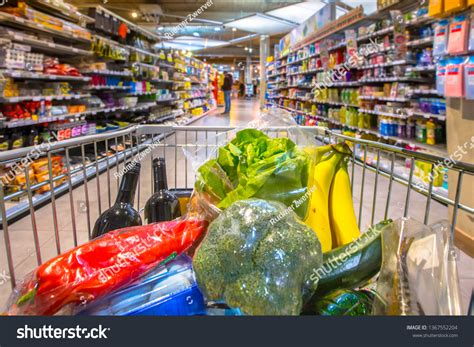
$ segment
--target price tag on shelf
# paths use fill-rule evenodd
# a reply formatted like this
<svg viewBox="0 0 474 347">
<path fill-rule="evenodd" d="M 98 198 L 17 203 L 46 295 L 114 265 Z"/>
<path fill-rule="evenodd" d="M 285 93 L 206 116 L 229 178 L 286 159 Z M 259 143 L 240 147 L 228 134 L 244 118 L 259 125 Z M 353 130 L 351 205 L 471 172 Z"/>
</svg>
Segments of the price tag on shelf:
<svg viewBox="0 0 474 347">
<path fill-rule="evenodd" d="M 53 48 L 57 47 L 56 46 L 54 43 L 50 42 L 48 43 L 48 47 Z"/>
</svg>

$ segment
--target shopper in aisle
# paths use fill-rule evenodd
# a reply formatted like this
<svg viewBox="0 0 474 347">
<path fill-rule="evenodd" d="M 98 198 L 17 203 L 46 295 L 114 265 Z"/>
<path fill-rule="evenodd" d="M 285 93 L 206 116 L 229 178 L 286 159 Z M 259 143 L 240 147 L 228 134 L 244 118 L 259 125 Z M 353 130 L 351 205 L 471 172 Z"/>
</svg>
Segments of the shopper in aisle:
<svg viewBox="0 0 474 347">
<path fill-rule="evenodd" d="M 225 108 L 224 112 L 221 114 L 225 115 L 229 114 L 231 109 L 231 97 L 233 82 L 233 78 L 231 74 L 227 71 L 225 71 L 224 74 L 224 82 L 222 87 L 223 93 L 224 91 Z"/>
</svg>

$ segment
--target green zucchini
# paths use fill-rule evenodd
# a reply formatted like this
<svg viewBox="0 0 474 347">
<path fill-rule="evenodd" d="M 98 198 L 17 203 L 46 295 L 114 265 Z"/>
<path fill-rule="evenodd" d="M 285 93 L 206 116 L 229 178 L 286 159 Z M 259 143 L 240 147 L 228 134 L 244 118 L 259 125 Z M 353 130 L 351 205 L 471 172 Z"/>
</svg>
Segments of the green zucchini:
<svg viewBox="0 0 474 347">
<path fill-rule="evenodd" d="M 382 229 L 393 222 L 391 220 L 387 220 L 378 224 L 363 234 L 356 240 L 351 243 L 335 249 L 324 254 L 323 259 L 323 265 L 319 268 L 314 270 L 310 279 L 318 282 L 318 287 L 313 297 L 319 297 L 331 291 L 338 289 L 349 289 L 356 288 L 364 284 L 380 271 L 382 261 L 381 238 Z"/>
</svg>

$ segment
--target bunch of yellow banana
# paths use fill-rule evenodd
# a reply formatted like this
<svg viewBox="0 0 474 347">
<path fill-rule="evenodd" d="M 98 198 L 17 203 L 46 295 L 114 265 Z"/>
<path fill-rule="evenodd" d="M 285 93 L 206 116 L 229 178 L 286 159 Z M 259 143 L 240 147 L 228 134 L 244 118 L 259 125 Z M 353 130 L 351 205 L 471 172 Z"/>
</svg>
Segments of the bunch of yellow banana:
<svg viewBox="0 0 474 347">
<path fill-rule="evenodd" d="M 316 232 L 321 243 L 323 252 L 327 252 L 334 248 L 338 247 L 351 242 L 360 236 L 360 231 L 358 227 L 353 205 L 350 180 L 347 168 L 346 157 L 352 153 L 347 144 L 341 143 L 339 144 L 320 147 L 306 150 L 312 157 L 314 163 L 309 182 L 311 194 L 308 213 L 304 222 Z"/>
</svg>

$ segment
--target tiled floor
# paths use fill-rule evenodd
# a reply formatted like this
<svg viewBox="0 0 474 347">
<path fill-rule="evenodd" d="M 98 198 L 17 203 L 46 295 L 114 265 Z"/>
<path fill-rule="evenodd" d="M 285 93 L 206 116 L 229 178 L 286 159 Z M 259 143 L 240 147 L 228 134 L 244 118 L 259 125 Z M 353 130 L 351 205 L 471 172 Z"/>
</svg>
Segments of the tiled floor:
<svg viewBox="0 0 474 347">
<path fill-rule="evenodd" d="M 73 190 L 73 209 L 71 208 L 69 195 L 65 195 L 56 200 L 57 221 L 58 229 L 55 233 L 52 205 L 48 205 L 36 211 L 35 215 L 42 262 L 58 254 L 58 247 L 61 252 L 74 247 L 74 233 L 80 245 L 87 240 L 89 231 L 85 206 L 84 185 Z M 170 188 L 192 187 L 196 165 L 192 164 L 192 159 L 203 162 L 207 155 L 212 154 L 216 144 L 226 140 L 227 134 L 216 135 L 216 131 L 182 131 L 169 136 L 160 147 L 155 148 L 152 153 L 153 157 L 165 156 L 168 170 L 168 179 Z M 355 171 L 354 188 L 354 202 L 358 213 L 362 196 L 362 223 L 363 229 L 370 224 L 371 220 L 378 221 L 383 219 L 387 202 L 388 180 L 382 177 L 378 178 L 378 189 L 374 199 L 374 191 L 375 175 L 367 171 L 362 195 L 362 170 L 358 167 Z M 14 272 L 18 282 L 37 265 L 37 259 L 31 221 L 29 216 L 11 225 L 9 230 L 15 267 Z M 195 122 L 192 126 L 232 126 L 245 127 L 248 122 L 255 119 L 259 111 L 259 103 L 254 100 L 235 100 L 230 115 L 226 116 L 220 115 L 221 109 Z M 102 174 L 99 178 L 100 194 L 97 193 L 97 179 L 87 182 L 90 204 L 89 208 L 91 228 L 99 215 L 99 198 L 103 212 L 109 206 L 108 200 L 109 192 L 113 203 L 117 190 L 116 178 L 111 174 L 111 184 L 108 188 L 107 174 Z M 466 309 L 474 283 L 474 261 L 460 251 L 459 272 L 464 310 Z M 141 210 L 152 192 L 151 181 L 151 154 L 142 160 L 139 195 L 136 199 L 136 205 Z M 5 277 L 9 275 L 3 236 L 0 240 L 0 306 L 6 302 L 11 290 L 9 282 L 5 282 Z M 389 216 L 394 219 L 402 217 L 406 194 L 406 188 L 398 184 L 394 184 L 389 207 Z M 426 198 L 413 192 L 410 201 L 409 215 L 418 220 L 423 220 L 426 203 Z M 447 218 L 447 208 L 432 201 L 430 217 L 430 223 Z M 74 212 L 75 224 L 71 221 Z M 205 147 L 206 143 L 213 147 Z M 187 155 L 183 155 L 183 148 Z"/>
</svg>

